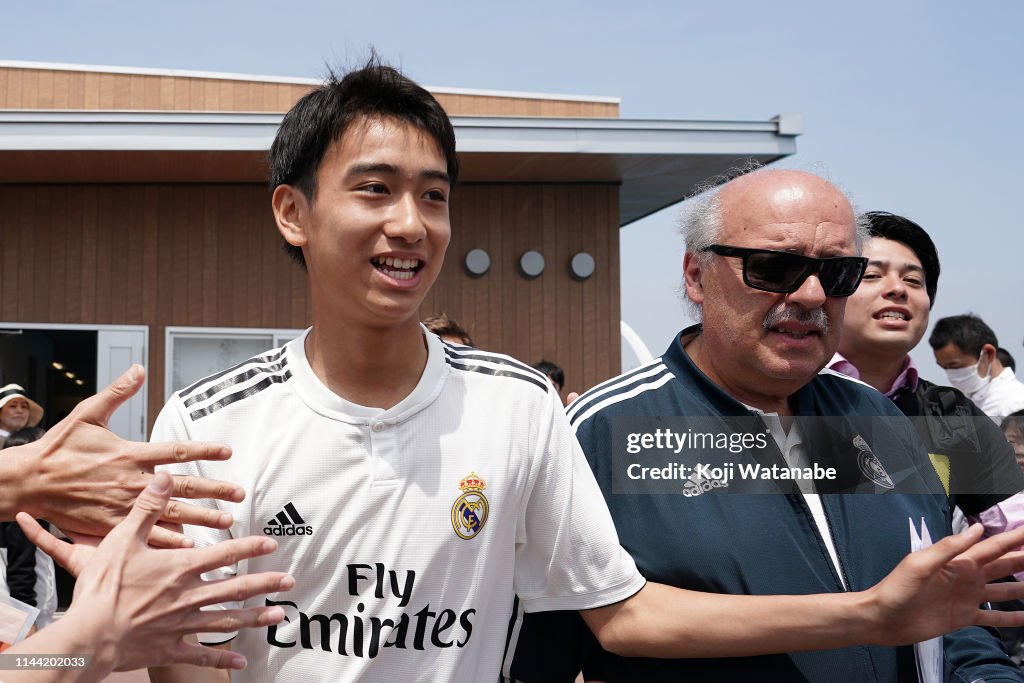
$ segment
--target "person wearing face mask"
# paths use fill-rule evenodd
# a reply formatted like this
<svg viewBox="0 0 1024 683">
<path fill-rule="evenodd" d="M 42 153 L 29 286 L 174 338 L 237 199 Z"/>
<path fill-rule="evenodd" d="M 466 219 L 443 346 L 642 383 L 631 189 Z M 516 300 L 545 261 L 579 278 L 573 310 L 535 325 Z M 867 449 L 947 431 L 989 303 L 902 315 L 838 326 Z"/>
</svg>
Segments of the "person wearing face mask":
<svg viewBox="0 0 1024 683">
<path fill-rule="evenodd" d="M 1024 385 L 1016 377 L 1013 371 L 1002 364 L 997 357 L 998 341 L 992 329 L 977 316 L 967 314 L 943 318 L 937 322 L 929 339 L 937 364 L 945 370 L 950 384 L 963 392 L 986 414 L 999 423 L 1001 418 L 1024 408 Z"/>
<path fill-rule="evenodd" d="M 17 384 L 8 384 L 0 388 L 0 447 L 11 434 L 27 427 L 36 427 L 42 419 L 43 411 L 41 406 L 27 397 L 23 388 Z"/>
</svg>

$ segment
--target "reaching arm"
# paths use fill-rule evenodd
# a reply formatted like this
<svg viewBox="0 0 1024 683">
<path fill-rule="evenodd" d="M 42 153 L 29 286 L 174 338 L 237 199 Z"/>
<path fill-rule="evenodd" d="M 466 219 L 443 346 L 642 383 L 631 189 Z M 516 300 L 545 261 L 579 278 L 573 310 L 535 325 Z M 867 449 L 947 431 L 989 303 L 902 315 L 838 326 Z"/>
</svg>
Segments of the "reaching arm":
<svg viewBox="0 0 1024 683">
<path fill-rule="evenodd" d="M 64 530 L 101 537 L 127 515 L 132 503 L 150 480 L 156 465 L 201 459 L 222 460 L 230 457 L 230 449 L 224 446 L 200 443 L 138 443 L 122 440 L 107 429 L 106 425 L 115 410 L 140 389 L 145 377 L 144 369 L 136 364 L 103 391 L 77 405 L 70 415 L 55 426 L 39 441 L 6 450 L 0 461 L 0 520 L 11 520 L 19 509 L 49 521 Z M 244 491 L 236 485 L 193 477 L 174 477 L 172 493 L 177 498 L 214 498 L 236 502 L 243 500 Z M 160 521 L 228 529 L 232 521 L 229 514 L 173 501 L 163 513 Z M 151 542 L 168 547 L 183 547 L 191 542 L 182 535 L 156 525 L 152 531 Z"/>
<path fill-rule="evenodd" d="M 46 683 L 53 681 L 80 683 L 98 681 L 111 672 L 181 663 L 225 669 L 245 667 L 243 655 L 201 646 L 185 637 L 198 632 L 227 632 L 279 623 L 285 615 L 280 607 L 260 607 L 221 611 L 200 611 L 203 606 L 288 590 L 295 584 L 290 576 L 275 571 L 210 582 L 203 581 L 200 574 L 223 565 L 270 553 L 277 547 L 273 540 L 254 537 L 235 539 L 200 549 L 155 549 L 146 544 L 149 531 L 165 512 L 172 486 L 170 475 L 158 473 L 127 516 L 95 549 L 84 543 L 66 544 L 42 529 L 28 514 L 18 514 L 18 520 L 30 539 L 78 577 L 72 607 L 64 618 L 9 650 L 8 654 L 82 654 L 92 657 L 89 669 L 4 672 L 4 683 L 27 681 Z"/>
<path fill-rule="evenodd" d="M 1024 568 L 1024 553 L 1012 552 L 1024 543 L 1024 528 L 979 541 L 983 532 L 977 524 L 965 534 L 947 537 L 925 550 L 909 555 L 883 580 L 867 591 L 835 594 L 780 596 L 739 596 L 696 592 L 650 583 L 631 598 L 602 608 L 580 611 L 583 618 L 605 649 L 620 655 L 671 658 L 745 656 L 844 647 L 866 644 L 893 646 L 918 642 L 973 624 L 992 626 L 1024 626 L 1024 614 L 981 610 L 979 604 L 1024 597 L 1024 584 L 989 582 Z"/>
</svg>

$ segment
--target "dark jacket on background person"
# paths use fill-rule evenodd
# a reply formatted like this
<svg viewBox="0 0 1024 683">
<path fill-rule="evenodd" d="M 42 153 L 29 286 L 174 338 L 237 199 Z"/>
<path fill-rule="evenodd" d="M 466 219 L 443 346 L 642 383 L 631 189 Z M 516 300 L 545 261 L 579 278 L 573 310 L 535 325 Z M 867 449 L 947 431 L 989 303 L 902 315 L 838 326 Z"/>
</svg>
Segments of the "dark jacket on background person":
<svg viewBox="0 0 1024 683">
<path fill-rule="evenodd" d="M 905 416 L 910 417 L 937 470 L 948 473 L 944 481 L 952 505 L 959 507 L 967 516 L 974 516 L 1024 489 L 1024 474 L 1017 465 L 1012 448 L 997 425 L 960 391 L 952 387 L 940 386 L 919 377 L 915 390 L 905 387 L 893 396 L 892 400 Z"/>
<path fill-rule="evenodd" d="M 630 462 L 621 434 L 665 415 L 666 425 L 683 426 L 688 421 L 706 431 L 716 418 L 727 431 L 735 418 L 753 419 L 758 415 L 716 386 L 691 362 L 678 336 L 661 358 L 587 392 L 569 408 L 569 417 L 611 510 L 620 540 L 647 579 L 698 591 L 754 595 L 823 593 L 867 589 L 880 581 L 910 550 L 909 521 L 917 527 L 923 519 L 935 540 L 950 533 L 950 508 L 941 483 L 911 423 L 881 393 L 827 369 L 790 397 L 792 409 L 796 418 L 812 461 L 838 469 L 836 480 L 815 482 L 838 557 L 838 572 L 804 496 L 789 482 L 761 482 L 762 492 L 747 483 L 713 487 L 704 482 L 680 482 L 677 493 L 624 493 L 620 476 Z M 521 623 L 510 624 L 509 678 L 522 681 L 570 681 L 580 666 L 588 680 L 713 682 L 790 681 L 817 683 L 911 682 L 917 678 L 913 648 L 870 646 L 749 657 L 667 660 L 619 657 L 603 650 L 576 612 L 527 613 Z M 971 626 L 943 637 L 948 680 L 1024 681 L 991 632 Z M 732 460 L 786 463 L 772 438 L 760 453 L 728 454 Z M 681 463 L 693 456 L 685 449 L 677 457 Z M 683 330 L 682 337 L 699 332 L 699 326 Z M 750 493 L 722 493 L 731 489 Z"/>
<path fill-rule="evenodd" d="M 0 527 L 0 547 L 7 550 L 6 583 L 10 596 L 32 606 L 39 606 L 37 602 L 37 548 L 25 535 L 16 522 L 1 522 Z M 40 521 L 44 528 L 48 528 L 45 522 Z"/>
</svg>

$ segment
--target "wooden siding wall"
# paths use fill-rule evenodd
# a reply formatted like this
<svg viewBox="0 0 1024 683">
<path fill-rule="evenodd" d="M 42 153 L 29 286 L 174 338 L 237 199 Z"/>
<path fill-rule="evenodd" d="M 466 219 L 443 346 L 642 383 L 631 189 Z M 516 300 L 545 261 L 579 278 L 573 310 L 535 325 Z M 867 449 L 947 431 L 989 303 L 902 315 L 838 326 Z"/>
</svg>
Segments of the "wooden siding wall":
<svg viewBox="0 0 1024 683">
<path fill-rule="evenodd" d="M 423 316 L 444 311 L 464 325 L 481 348 L 506 353 L 531 364 L 543 358 L 560 364 L 567 374 L 567 391 L 581 391 L 618 373 L 621 367 L 618 199 L 617 185 L 501 185 L 458 185 L 452 197 L 452 237 L 443 274 L 422 305 Z M 518 257 L 527 250 L 538 250 L 545 258 L 545 271 L 538 279 L 528 281 L 517 272 Z M 572 256 L 582 250 L 592 254 L 596 263 L 595 275 L 582 283 L 571 278 L 567 267 Z M 491 270 L 481 278 L 469 277 L 463 266 L 464 255 L 473 248 L 484 248 L 491 257 Z"/>
<path fill-rule="evenodd" d="M 0 204 L 6 208 L 0 227 L 0 321 L 149 325 L 149 424 L 163 403 L 164 339 L 166 325 L 185 326 L 303 328 L 309 323 L 306 277 L 283 253 L 270 213 L 268 192 L 263 185 L 0 185 Z M 612 185 L 468 185 L 458 187 L 453 198 L 453 235 L 445 270 L 423 305 L 423 314 L 445 311 L 465 324 L 482 348 L 508 353 L 530 363 L 544 357 L 565 367 L 569 391 L 587 388 L 617 373 L 620 365 L 617 187 Z M 520 254 L 530 248 L 542 252 L 548 265 L 542 277 L 525 281 L 515 269 Z M 479 279 L 468 277 L 461 265 L 465 252 L 476 247 L 488 250 L 492 260 L 491 272 Z M 588 251 L 598 263 L 595 275 L 584 283 L 571 279 L 566 270 L 570 257 L 578 251 Z"/>
<path fill-rule="evenodd" d="M 218 79 L 77 71 L 0 68 L 0 108 L 15 109 L 205 111 L 256 112 L 285 112 L 311 88 L 307 85 Z"/>
<path fill-rule="evenodd" d="M 307 85 L 299 84 L 175 76 L 0 67 L 0 109 L 194 111 L 284 113 L 311 88 Z M 618 117 L 618 104 L 605 102 L 437 93 L 436 97 L 450 115 L 606 117 Z"/>
<path fill-rule="evenodd" d="M 522 98 L 435 93 L 436 98 L 450 116 L 522 116 L 600 118 L 617 118 L 619 114 L 619 106 L 615 103 L 578 101 L 572 100 Z"/>
<path fill-rule="evenodd" d="M 164 335 L 166 325 L 245 327 L 303 327 L 308 323 L 305 276 L 282 255 L 269 208 L 268 192 L 263 185 L 0 185 L 0 202 L 8 208 L 0 226 L 3 248 L 0 257 L 0 321 L 149 325 L 149 425 L 163 403 Z"/>
</svg>

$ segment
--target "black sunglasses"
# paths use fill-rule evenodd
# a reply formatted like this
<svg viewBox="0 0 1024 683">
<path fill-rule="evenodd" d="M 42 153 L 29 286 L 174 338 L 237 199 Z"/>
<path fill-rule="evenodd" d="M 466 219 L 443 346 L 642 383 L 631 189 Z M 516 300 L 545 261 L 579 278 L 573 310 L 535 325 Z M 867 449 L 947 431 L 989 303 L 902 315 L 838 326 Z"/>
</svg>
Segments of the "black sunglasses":
<svg viewBox="0 0 1024 683">
<path fill-rule="evenodd" d="M 819 259 L 789 252 L 765 249 L 756 249 L 714 244 L 702 249 L 722 256 L 743 258 L 743 283 L 754 289 L 778 293 L 790 293 L 798 290 L 809 275 L 817 275 L 827 297 L 846 297 L 855 292 L 860 283 L 868 263 L 868 258 L 852 256 L 825 258 Z"/>
</svg>

